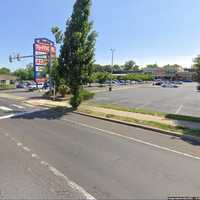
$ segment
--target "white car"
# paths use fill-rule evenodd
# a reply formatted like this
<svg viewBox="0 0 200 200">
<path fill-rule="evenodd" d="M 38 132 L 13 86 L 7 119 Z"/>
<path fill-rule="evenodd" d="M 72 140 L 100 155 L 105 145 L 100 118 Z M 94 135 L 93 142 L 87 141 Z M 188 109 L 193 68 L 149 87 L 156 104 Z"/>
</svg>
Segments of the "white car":
<svg viewBox="0 0 200 200">
<path fill-rule="evenodd" d="M 39 84 L 33 83 L 29 85 L 28 86 L 29 91 L 30 90 L 43 89 L 44 88 L 44 84 L 42 83 L 37 83 Z"/>
</svg>

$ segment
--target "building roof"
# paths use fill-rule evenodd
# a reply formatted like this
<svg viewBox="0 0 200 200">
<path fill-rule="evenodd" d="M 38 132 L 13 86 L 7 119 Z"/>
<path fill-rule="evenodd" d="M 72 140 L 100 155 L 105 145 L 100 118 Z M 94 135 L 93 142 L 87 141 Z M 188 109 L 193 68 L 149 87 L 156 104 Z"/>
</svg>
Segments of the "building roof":
<svg viewBox="0 0 200 200">
<path fill-rule="evenodd" d="M 14 81 L 18 79 L 18 77 L 12 75 L 0 74 L 0 81 L 5 80 L 14 80 Z"/>
</svg>

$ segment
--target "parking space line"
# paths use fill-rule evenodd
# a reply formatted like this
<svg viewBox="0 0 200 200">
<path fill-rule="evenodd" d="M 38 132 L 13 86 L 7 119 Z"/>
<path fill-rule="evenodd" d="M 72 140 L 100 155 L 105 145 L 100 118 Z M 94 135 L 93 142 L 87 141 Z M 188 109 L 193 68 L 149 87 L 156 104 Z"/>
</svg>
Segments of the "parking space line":
<svg viewBox="0 0 200 200">
<path fill-rule="evenodd" d="M 183 107 L 183 105 L 180 105 L 176 111 L 175 114 L 179 114 Z"/>
<path fill-rule="evenodd" d="M 21 109 L 24 109 L 26 107 L 20 106 L 22 105 L 12 104 L 11 106 Z"/>
</svg>

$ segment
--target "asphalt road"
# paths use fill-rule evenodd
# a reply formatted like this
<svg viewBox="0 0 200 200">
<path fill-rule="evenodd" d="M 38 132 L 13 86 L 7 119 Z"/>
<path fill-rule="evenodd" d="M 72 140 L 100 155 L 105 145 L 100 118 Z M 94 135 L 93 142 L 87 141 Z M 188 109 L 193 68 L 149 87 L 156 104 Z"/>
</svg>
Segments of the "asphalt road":
<svg viewBox="0 0 200 200">
<path fill-rule="evenodd" d="M 42 93 L 36 92 L 27 92 L 26 90 L 22 89 L 14 89 L 16 90 L 0 91 L 0 118 L 1 118 L 8 115 L 14 114 L 27 112 L 34 111 L 43 108 L 35 106 L 34 107 L 25 103 L 23 103 L 23 100 L 19 100 L 12 98 L 14 99 L 6 98 L 5 93 L 7 95 L 12 95 L 17 97 L 21 97 L 25 99 L 36 98 L 42 95 Z M 2 93 L 5 97 L 1 97 L 2 95 Z"/>
<path fill-rule="evenodd" d="M 158 87 L 154 86 L 150 86 L 138 87 L 130 89 L 114 91 L 110 93 L 111 92 L 103 92 L 97 93 L 93 101 L 91 102 L 102 103 L 112 103 L 127 107 L 145 109 L 169 113 L 189 115 L 194 116 L 200 117 L 200 93 L 196 91 L 196 83 L 186 83 L 177 88 L 163 88 L 159 86 Z"/>
<path fill-rule="evenodd" d="M 34 110 L 35 108 L 28 106 L 30 105 L 24 104 L 22 102 L 18 102 L 14 100 L 10 100 L 5 98 L 0 98 L 0 117 L 12 114 L 20 113 Z"/>
<path fill-rule="evenodd" d="M 15 118 L 0 121 L 0 155 L 1 162 L 0 169 L 0 189 L 2 197 L 6 193 L 8 197 L 12 197 L 14 191 L 20 197 L 22 191 L 25 198 L 30 194 L 43 193 L 51 197 L 50 187 L 53 195 L 66 191 L 66 194 L 79 195 L 89 194 L 98 199 L 167 199 L 168 196 L 200 196 L 200 180 L 199 176 L 200 160 L 200 148 L 199 144 L 186 140 L 159 134 L 154 132 L 126 126 L 82 116 L 69 112 L 63 113 L 52 110 Z M 71 191 L 69 186 L 72 181 L 77 184 L 76 191 Z M 48 168 L 43 167 L 43 163 L 48 163 Z M 63 183 L 67 186 L 66 190 L 63 189 Z M 52 183 L 51 187 L 47 186 Z M 61 185 L 59 181 L 63 181 Z"/>
</svg>

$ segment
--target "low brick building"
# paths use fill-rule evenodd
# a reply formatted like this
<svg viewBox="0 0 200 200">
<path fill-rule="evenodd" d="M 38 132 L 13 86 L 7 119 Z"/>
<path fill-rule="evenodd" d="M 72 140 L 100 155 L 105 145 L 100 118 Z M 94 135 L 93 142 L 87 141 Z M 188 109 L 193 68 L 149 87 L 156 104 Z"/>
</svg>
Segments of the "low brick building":
<svg viewBox="0 0 200 200">
<path fill-rule="evenodd" d="M 2 76 L 0 73 L 0 85 L 6 85 L 15 84 L 18 79 L 18 77 L 10 75 L 6 75 L 2 74 Z"/>
</svg>

